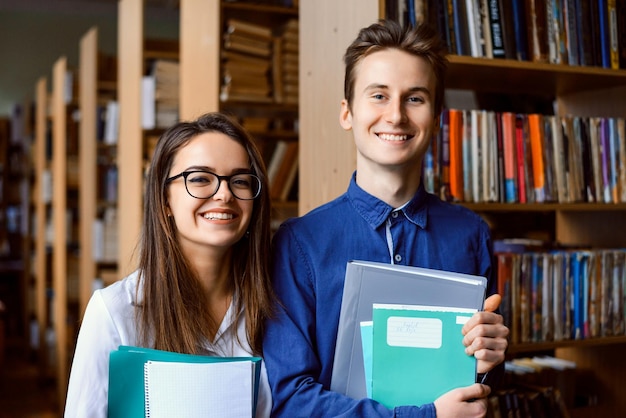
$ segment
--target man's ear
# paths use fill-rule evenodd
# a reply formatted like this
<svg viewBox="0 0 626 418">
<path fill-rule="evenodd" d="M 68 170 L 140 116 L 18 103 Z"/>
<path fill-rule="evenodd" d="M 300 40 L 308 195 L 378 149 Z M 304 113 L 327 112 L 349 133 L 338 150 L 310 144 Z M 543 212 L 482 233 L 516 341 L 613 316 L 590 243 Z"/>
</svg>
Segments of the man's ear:
<svg viewBox="0 0 626 418">
<path fill-rule="evenodd" d="M 352 129 L 352 117 L 347 100 L 343 99 L 341 103 L 341 107 L 339 119 L 340 124 L 344 130 L 348 131 Z"/>
</svg>

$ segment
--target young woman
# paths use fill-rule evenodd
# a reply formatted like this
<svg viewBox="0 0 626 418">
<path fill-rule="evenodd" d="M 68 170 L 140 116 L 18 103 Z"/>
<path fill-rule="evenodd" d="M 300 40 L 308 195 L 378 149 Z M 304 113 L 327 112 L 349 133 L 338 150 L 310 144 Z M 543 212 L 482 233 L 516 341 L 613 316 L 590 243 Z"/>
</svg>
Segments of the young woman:
<svg viewBox="0 0 626 418">
<path fill-rule="evenodd" d="M 192 122 L 181 122 L 167 130 L 159 140 L 146 178 L 143 229 L 140 241 L 138 270 L 122 280 L 94 293 L 84 315 L 73 360 L 64 417 L 107 417 L 107 405 L 109 353 L 120 345 L 132 345 L 176 352 L 217 356 L 241 356 L 260 355 L 264 321 L 272 312 L 272 294 L 268 271 L 270 232 L 269 219 L 270 203 L 266 172 L 260 153 L 244 129 L 225 115 L 211 112 Z M 272 398 L 263 365 L 256 417 L 269 416 Z"/>
</svg>

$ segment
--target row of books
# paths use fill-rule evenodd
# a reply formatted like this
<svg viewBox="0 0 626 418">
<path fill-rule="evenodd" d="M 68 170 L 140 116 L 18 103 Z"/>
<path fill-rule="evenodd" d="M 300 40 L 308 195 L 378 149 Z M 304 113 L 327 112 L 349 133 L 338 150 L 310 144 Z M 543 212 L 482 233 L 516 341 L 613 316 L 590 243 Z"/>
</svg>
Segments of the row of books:
<svg viewBox="0 0 626 418">
<path fill-rule="evenodd" d="M 113 263 L 117 261 L 118 255 L 118 233 L 117 208 L 109 207 L 104 210 L 102 215 L 94 220 L 93 228 L 92 255 L 94 261 L 105 263 Z"/>
<path fill-rule="evenodd" d="M 442 199 L 463 202 L 540 203 L 549 202 L 569 203 L 578 202 L 617 203 L 626 202 L 626 123 L 624 118 L 561 116 L 478 110 L 445 109 L 441 116 L 441 127 L 424 160 L 424 182 L 427 190 L 439 194 Z"/>
<path fill-rule="evenodd" d="M 575 363 L 550 356 L 537 356 L 515 359 L 505 363 L 505 374 L 499 389 L 489 396 L 487 417 L 494 418 L 514 417 L 525 418 L 570 418 L 569 410 L 577 405 L 576 399 L 582 397 L 582 394 L 577 394 L 576 379 L 579 372 Z"/>
<path fill-rule="evenodd" d="M 274 28 L 256 23 L 232 18 L 227 20 L 224 34 L 221 67 L 222 75 L 222 81 L 220 93 L 220 100 L 224 102 L 233 101 L 238 101 L 264 103 L 283 103 L 296 104 L 298 99 L 298 35 L 299 29 L 297 19 L 291 19 L 278 28 Z"/>
<path fill-rule="evenodd" d="M 626 263 L 626 249 L 599 249 L 595 250 L 554 250 L 518 252 L 499 252 L 495 254 L 497 270 L 498 291 L 502 297 L 501 312 L 510 331 L 511 343 L 526 343 L 584 339 L 625 335 Z"/>
<path fill-rule="evenodd" d="M 452 54 L 491 58 L 504 58 L 526 61 L 572 65 L 595 66 L 614 69 L 626 68 L 626 3 L 618 0 L 396 0 L 386 2 L 387 16 L 409 25 L 427 20 L 438 29 L 446 41 Z"/>
<path fill-rule="evenodd" d="M 274 144 L 272 155 L 267 168 L 270 187 L 270 194 L 273 200 L 280 201 L 288 201 L 293 193 L 293 189 L 297 187 L 298 161 L 298 153 L 299 145 L 298 141 L 292 140 L 279 140 Z"/>
<path fill-rule="evenodd" d="M 177 61 L 162 59 L 156 59 L 151 64 L 151 69 L 149 74 L 143 77 L 142 82 L 142 128 L 147 130 L 152 129 L 164 129 L 176 123 L 179 119 L 179 64 Z"/>
</svg>

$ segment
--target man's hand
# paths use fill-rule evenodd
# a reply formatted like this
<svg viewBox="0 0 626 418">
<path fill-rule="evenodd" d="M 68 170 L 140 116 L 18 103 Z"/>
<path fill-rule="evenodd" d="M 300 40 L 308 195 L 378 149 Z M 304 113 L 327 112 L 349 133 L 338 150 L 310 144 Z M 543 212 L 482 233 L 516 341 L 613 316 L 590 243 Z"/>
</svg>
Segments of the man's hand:
<svg viewBox="0 0 626 418">
<path fill-rule="evenodd" d="M 486 299 L 484 305 L 485 310 L 474 314 L 470 320 L 463 327 L 462 332 L 464 336 L 463 343 L 466 347 L 466 353 L 470 355 L 474 355 L 477 360 L 477 373 L 486 373 L 505 360 L 505 352 L 508 345 L 507 337 L 509 333 L 509 329 L 504 325 L 502 316 L 493 312 L 499 307 L 501 300 L 501 295 L 495 294 Z"/>
</svg>

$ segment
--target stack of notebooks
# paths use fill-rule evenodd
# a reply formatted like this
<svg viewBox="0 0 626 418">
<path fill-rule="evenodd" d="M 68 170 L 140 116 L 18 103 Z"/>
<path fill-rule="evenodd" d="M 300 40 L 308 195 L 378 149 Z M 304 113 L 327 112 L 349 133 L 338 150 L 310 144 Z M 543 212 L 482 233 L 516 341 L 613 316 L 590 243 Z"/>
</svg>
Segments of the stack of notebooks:
<svg viewBox="0 0 626 418">
<path fill-rule="evenodd" d="M 476 383 L 476 358 L 465 353 L 461 330 L 465 322 L 483 306 L 487 280 L 482 277 L 436 270 L 363 261 L 351 261 L 347 266 L 331 384 L 331 390 L 359 399 L 369 397 L 390 408 L 405 405 L 422 405 L 433 401 L 450 390 Z"/>
</svg>

